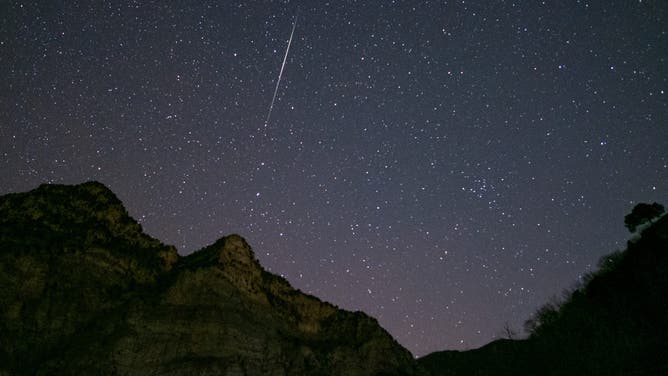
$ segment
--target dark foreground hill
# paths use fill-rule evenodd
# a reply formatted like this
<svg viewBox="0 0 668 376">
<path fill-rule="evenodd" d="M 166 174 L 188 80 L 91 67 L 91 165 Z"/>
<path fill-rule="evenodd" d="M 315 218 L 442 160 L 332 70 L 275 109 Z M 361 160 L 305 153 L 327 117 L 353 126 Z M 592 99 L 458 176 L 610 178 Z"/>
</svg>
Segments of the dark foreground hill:
<svg viewBox="0 0 668 376">
<path fill-rule="evenodd" d="M 499 340 L 478 349 L 464 352 L 446 351 L 431 354 L 419 359 L 419 363 L 435 375 L 668 375 L 668 216 L 664 216 L 642 232 L 639 237 L 629 242 L 626 250 L 603 258 L 598 271 L 588 277 L 582 286 L 566 293 L 565 301 L 547 304 L 538 311 L 533 319 L 527 322 L 530 338 L 521 341 Z"/>
<path fill-rule="evenodd" d="M 92 182 L 74 186 L 44 185 L 28 193 L 10 194 L 0 198 L 0 374 L 154 375 L 416 375 L 416 365 L 411 355 L 371 318 L 360 312 L 348 312 L 293 289 L 287 281 L 262 269 L 249 246 L 240 236 L 231 235 L 187 257 L 180 257 L 175 249 L 145 235 L 112 192 L 99 183 Z"/>
</svg>

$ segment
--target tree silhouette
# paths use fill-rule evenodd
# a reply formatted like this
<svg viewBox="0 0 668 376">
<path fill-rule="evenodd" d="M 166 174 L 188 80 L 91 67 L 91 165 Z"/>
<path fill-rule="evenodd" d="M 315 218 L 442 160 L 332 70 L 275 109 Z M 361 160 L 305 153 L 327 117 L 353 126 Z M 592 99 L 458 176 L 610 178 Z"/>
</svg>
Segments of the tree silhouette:
<svg viewBox="0 0 668 376">
<path fill-rule="evenodd" d="M 503 328 L 503 336 L 507 339 L 513 340 L 517 338 L 518 334 L 518 332 L 513 329 L 507 321 L 506 321 Z"/>
<path fill-rule="evenodd" d="M 624 221 L 625 225 L 630 232 L 635 232 L 638 226 L 643 224 L 647 222 L 651 223 L 654 218 L 661 216 L 664 212 L 664 207 L 656 202 L 652 204 L 640 203 L 635 206 L 630 214 L 626 215 Z"/>
</svg>

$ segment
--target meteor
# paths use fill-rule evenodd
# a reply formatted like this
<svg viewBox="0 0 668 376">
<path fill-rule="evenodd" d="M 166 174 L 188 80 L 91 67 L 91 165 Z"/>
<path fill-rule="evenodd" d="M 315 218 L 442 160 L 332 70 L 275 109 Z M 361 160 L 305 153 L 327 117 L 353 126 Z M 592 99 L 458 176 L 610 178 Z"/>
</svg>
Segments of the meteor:
<svg viewBox="0 0 668 376">
<path fill-rule="evenodd" d="M 270 118 L 271 113 L 273 109 L 274 104 L 280 84 L 280 83 L 285 66 L 287 59 L 290 47 L 293 37 L 297 20 L 297 16 L 295 18 L 290 36 L 282 64 L 280 70 L 276 85 L 268 112 L 265 122 L 265 127 L 267 126 Z"/>
</svg>

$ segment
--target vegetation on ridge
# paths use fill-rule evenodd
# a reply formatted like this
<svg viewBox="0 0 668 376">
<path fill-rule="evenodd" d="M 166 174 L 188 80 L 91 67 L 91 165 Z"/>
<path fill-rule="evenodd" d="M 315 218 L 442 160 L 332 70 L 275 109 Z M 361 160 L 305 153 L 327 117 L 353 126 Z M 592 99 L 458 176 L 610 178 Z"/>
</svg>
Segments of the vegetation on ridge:
<svg viewBox="0 0 668 376">
<path fill-rule="evenodd" d="M 418 361 L 434 375 L 654 375 L 668 374 L 668 341 L 665 336 L 668 331 L 668 222 L 668 216 L 658 217 L 663 211 L 661 205 L 640 204 L 633 209 L 630 231 L 635 232 L 637 225 L 647 222 L 651 225 L 644 229 L 638 238 L 629 241 L 626 250 L 602 257 L 597 271 L 587 276 L 581 286 L 565 292 L 563 301 L 556 300 L 541 307 L 525 326 L 531 337 L 520 341 L 501 340 L 478 349 L 465 352 L 444 352 L 431 354 Z"/>
</svg>

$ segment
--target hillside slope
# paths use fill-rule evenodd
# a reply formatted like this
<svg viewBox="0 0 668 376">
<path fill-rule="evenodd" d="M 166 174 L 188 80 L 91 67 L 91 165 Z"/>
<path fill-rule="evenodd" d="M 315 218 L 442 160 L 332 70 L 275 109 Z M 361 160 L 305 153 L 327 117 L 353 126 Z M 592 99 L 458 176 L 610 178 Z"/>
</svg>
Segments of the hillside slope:
<svg viewBox="0 0 668 376">
<path fill-rule="evenodd" d="M 430 354 L 417 361 L 434 375 L 653 375 L 668 374 L 668 255 L 668 216 L 664 216 L 642 232 L 641 236 L 629 242 L 626 250 L 603 257 L 598 271 L 587 277 L 582 287 L 569 292 L 564 302 L 544 305 L 527 325 L 532 334 L 527 340 L 517 341 L 501 340 L 475 350 L 461 352 L 447 351 Z"/>
<path fill-rule="evenodd" d="M 74 186 L 44 185 L 28 193 L 11 194 L 0 197 L 0 330 L 0 374 L 188 375 L 192 374 L 265 375 L 410 375 L 419 373 L 410 353 L 402 347 L 372 318 L 360 312 L 348 312 L 293 289 L 287 281 L 262 269 L 248 244 L 239 235 L 230 235 L 187 257 L 180 257 L 175 249 L 145 235 L 114 194 L 101 184 L 91 182 Z"/>
</svg>

